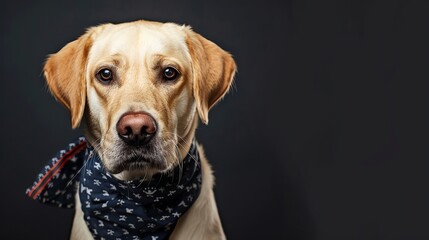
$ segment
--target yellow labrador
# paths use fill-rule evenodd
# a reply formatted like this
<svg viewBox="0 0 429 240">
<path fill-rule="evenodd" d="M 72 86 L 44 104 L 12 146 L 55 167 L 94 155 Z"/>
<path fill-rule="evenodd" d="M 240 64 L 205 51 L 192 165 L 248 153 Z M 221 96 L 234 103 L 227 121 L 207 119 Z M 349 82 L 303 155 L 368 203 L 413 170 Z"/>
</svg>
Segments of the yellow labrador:
<svg viewBox="0 0 429 240">
<path fill-rule="evenodd" d="M 178 166 L 191 147 L 199 117 L 207 125 L 209 109 L 220 100 L 230 88 L 236 69 L 235 63 L 231 56 L 215 44 L 196 33 L 186 26 L 181 26 L 171 23 L 162 23 L 146 21 L 136 21 L 122 24 L 106 24 L 91 28 L 82 36 L 49 57 L 44 68 L 44 72 L 49 88 L 56 98 L 71 111 L 71 127 L 76 128 L 82 122 L 87 140 L 96 149 L 106 170 L 120 180 L 148 179 L 155 174 L 168 171 Z M 202 181 L 200 193 L 196 201 L 179 219 L 169 239 L 225 239 L 212 188 L 214 182 L 210 166 L 200 146 L 198 146 L 201 161 Z M 77 195 L 77 205 L 70 239 L 89 239 L 93 238 L 84 220 Z M 144 162 L 134 161 L 128 164 L 127 160 L 141 153 Z M 152 151 L 143 151 L 150 146 Z"/>
</svg>

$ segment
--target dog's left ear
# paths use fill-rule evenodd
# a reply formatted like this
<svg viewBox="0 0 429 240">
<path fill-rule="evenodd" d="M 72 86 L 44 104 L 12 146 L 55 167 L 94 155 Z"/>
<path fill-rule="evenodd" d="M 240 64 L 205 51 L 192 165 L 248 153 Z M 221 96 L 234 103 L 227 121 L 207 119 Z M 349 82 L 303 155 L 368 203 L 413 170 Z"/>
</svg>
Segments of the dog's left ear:
<svg viewBox="0 0 429 240">
<path fill-rule="evenodd" d="M 188 28 L 186 28 L 187 36 L 186 42 L 192 59 L 193 83 L 193 92 L 195 97 L 200 118 L 204 124 L 208 124 L 208 112 L 228 91 L 232 83 L 236 70 L 236 66 L 235 62 L 229 53 L 225 51 L 215 44 Z"/>
<path fill-rule="evenodd" d="M 85 79 L 86 65 L 88 53 L 92 43 L 90 30 L 88 32 L 76 40 L 69 43 L 58 52 L 51 55 L 47 60 L 44 67 L 44 75 L 50 90 L 57 100 L 70 110 L 72 127 L 75 128 L 79 125 L 84 112 L 86 97 L 86 84 Z"/>
</svg>

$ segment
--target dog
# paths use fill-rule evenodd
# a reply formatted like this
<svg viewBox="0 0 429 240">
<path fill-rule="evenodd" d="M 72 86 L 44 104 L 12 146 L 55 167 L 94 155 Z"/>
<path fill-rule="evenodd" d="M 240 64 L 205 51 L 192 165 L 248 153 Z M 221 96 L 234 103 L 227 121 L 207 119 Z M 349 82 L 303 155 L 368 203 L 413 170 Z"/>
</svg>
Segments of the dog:
<svg viewBox="0 0 429 240">
<path fill-rule="evenodd" d="M 69 43 L 58 52 L 48 57 L 44 67 L 44 73 L 47 84 L 54 97 L 70 111 L 72 128 L 83 126 L 85 137 L 99 157 L 106 172 L 119 181 L 130 181 L 142 179 L 149 182 L 153 177 L 180 167 L 191 148 L 199 120 L 207 125 L 209 111 L 230 89 L 236 70 L 236 64 L 231 55 L 212 42 L 195 32 L 189 26 L 140 20 L 132 22 L 116 24 L 104 24 L 90 28 L 78 39 Z M 214 183 L 211 167 L 206 158 L 201 146 L 197 145 L 201 170 L 201 184 L 197 198 L 186 212 L 173 224 L 174 228 L 169 235 L 169 239 L 225 239 L 212 188 Z M 79 194 L 76 194 L 76 209 L 70 239 L 97 239 L 86 222 Z M 143 240 L 147 236 L 138 236 Z"/>
</svg>

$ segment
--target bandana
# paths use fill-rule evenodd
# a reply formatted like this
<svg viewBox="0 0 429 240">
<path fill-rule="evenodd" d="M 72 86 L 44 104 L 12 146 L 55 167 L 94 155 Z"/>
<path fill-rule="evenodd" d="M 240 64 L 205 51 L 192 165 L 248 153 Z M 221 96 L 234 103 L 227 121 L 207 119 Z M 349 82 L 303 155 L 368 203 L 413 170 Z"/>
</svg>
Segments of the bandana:
<svg viewBox="0 0 429 240">
<path fill-rule="evenodd" d="M 181 165 L 166 173 L 155 174 L 150 180 L 120 181 L 106 171 L 98 155 L 91 146 L 87 146 L 85 138 L 81 138 L 74 143 L 69 144 L 68 149 L 60 151 L 41 172 L 33 186 L 27 190 L 27 194 L 31 197 L 47 204 L 68 208 L 75 208 L 74 197 L 77 187 L 80 186 L 79 194 L 85 221 L 95 240 L 96 239 L 145 239 L 155 240 L 168 239 L 178 220 L 190 207 L 199 195 L 201 184 L 201 169 L 195 140 L 192 144 L 189 152 Z"/>
</svg>

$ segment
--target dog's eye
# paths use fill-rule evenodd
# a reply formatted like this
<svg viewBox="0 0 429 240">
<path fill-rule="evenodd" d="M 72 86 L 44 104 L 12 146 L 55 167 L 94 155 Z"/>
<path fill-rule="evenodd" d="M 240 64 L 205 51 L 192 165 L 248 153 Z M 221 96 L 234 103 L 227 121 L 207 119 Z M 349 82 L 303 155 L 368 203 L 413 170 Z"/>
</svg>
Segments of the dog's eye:
<svg viewBox="0 0 429 240">
<path fill-rule="evenodd" d="M 179 73 L 175 68 L 171 67 L 168 67 L 163 70 L 163 78 L 166 80 L 170 81 L 176 79 L 178 77 Z"/>
<path fill-rule="evenodd" d="M 97 74 L 97 76 L 98 80 L 104 83 L 109 83 L 112 79 L 113 81 L 113 73 L 110 69 L 104 68 L 105 69 L 101 69 Z"/>
</svg>

